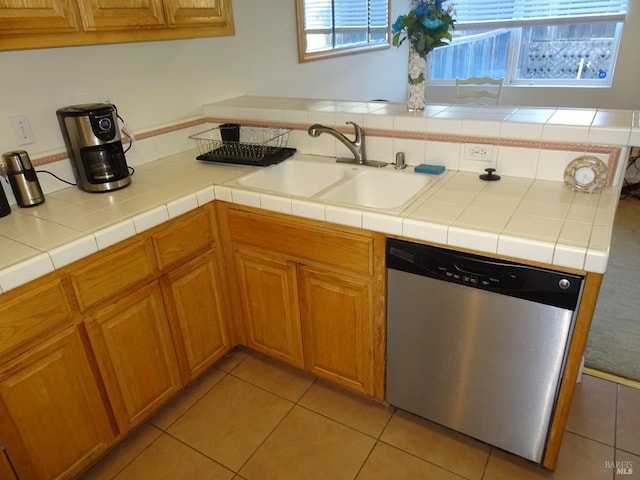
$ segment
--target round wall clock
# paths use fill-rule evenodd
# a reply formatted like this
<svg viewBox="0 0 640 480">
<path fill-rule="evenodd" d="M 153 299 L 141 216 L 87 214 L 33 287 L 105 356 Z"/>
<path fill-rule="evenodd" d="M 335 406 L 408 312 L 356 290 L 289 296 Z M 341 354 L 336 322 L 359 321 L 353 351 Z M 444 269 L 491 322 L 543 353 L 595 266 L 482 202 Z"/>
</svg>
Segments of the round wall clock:
<svg viewBox="0 0 640 480">
<path fill-rule="evenodd" d="M 594 156 L 582 156 L 575 159 L 568 164 L 564 173 L 564 180 L 566 185 L 573 191 L 587 193 L 599 193 L 606 184 L 608 173 L 606 164 L 601 160 Z"/>
</svg>

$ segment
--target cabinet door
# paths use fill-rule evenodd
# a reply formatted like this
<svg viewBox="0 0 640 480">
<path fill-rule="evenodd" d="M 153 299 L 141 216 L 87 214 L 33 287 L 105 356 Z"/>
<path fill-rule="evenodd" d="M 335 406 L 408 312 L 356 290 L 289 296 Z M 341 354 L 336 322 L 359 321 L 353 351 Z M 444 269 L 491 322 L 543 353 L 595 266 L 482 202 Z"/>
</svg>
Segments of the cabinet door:
<svg viewBox="0 0 640 480">
<path fill-rule="evenodd" d="M 89 317 L 85 322 L 91 344 L 112 406 L 121 432 L 125 433 L 142 422 L 173 396 L 182 387 L 174 348 L 159 286 L 155 281 Z"/>
<path fill-rule="evenodd" d="M 166 12 L 167 26 L 172 27 L 207 26 L 224 26 L 233 24 L 232 11 L 230 0 L 164 0 Z"/>
<path fill-rule="evenodd" d="M 0 36 L 16 34 L 14 35 L 78 31 L 73 5 L 76 3 L 71 0 L 8 0 L 1 2 L 0 15 Z"/>
<path fill-rule="evenodd" d="M 256 350 L 288 363 L 302 368 L 304 364 L 302 350 L 302 344 L 295 263 L 250 250 L 239 249 L 234 251 L 239 285 L 239 294 L 242 306 L 248 346 Z"/>
<path fill-rule="evenodd" d="M 0 372 L 0 431 L 8 454 L 19 478 L 30 479 L 73 478 L 100 456 L 114 441 L 114 434 L 105 405 L 101 396 L 79 333 L 74 327 L 64 331 L 35 348 L 26 354 L 5 365 Z"/>
<path fill-rule="evenodd" d="M 164 28 L 165 23 L 162 0 L 132 0 L 125 2 L 118 0 L 78 0 L 84 31 L 107 31 Z"/>
<path fill-rule="evenodd" d="M 161 284 L 170 322 L 183 381 L 186 384 L 198 377 L 202 372 L 230 350 L 230 342 L 226 327 L 226 312 L 220 275 L 215 254 L 213 252 L 201 256 L 179 268 L 172 271 L 161 280 Z"/>
<path fill-rule="evenodd" d="M 301 266 L 300 270 L 301 310 L 304 342 L 305 368 L 311 372 L 354 390 L 370 395 L 373 393 L 373 320 L 370 281 L 337 273 Z"/>
</svg>

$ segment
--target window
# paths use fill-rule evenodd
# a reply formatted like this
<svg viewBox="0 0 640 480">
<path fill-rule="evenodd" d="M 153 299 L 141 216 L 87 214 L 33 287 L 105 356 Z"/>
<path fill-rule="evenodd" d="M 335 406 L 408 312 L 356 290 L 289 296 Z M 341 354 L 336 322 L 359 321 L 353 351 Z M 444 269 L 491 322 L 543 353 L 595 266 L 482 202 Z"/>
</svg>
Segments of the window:
<svg viewBox="0 0 640 480">
<path fill-rule="evenodd" d="M 626 14 L 627 0 L 504 0 L 493 2 L 479 2 L 475 0 L 455 0 L 457 25 L 453 33 L 453 40 L 449 46 L 434 50 L 429 57 L 429 83 L 451 84 L 456 77 L 465 78 L 473 76 L 505 77 L 505 83 L 515 85 L 574 85 L 611 86 L 622 29 Z"/>
<path fill-rule="evenodd" d="M 299 55 L 300 61 L 317 59 L 365 50 L 385 48 L 389 47 L 389 0 L 296 0 L 298 15 L 298 33 Z"/>
</svg>

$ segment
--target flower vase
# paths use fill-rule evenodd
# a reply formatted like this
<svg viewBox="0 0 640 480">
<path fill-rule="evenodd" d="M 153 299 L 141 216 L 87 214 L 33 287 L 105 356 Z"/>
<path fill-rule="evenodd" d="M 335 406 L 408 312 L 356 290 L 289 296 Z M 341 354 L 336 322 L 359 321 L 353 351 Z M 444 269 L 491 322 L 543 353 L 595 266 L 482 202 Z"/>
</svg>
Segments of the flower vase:
<svg viewBox="0 0 640 480">
<path fill-rule="evenodd" d="M 425 107 L 425 79 L 424 75 L 426 63 L 426 59 L 418 54 L 412 46 L 409 50 L 408 86 L 407 105 L 409 111 L 422 111 Z"/>
</svg>

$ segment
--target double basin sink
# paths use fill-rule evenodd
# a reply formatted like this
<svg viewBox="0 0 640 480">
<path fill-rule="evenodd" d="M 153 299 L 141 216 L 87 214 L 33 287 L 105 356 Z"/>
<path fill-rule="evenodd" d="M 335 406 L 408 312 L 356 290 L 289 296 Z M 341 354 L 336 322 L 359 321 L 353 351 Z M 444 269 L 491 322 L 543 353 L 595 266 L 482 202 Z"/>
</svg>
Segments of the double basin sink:
<svg viewBox="0 0 640 480">
<path fill-rule="evenodd" d="M 279 164 L 255 171 L 238 179 L 236 183 L 241 186 L 277 193 L 308 198 L 353 206 L 390 210 L 396 210 L 406 205 L 415 198 L 435 179 L 431 176 L 416 173 L 409 167 L 405 170 L 395 170 L 392 165 L 382 168 L 351 164 L 301 159 L 295 156 Z"/>
</svg>

